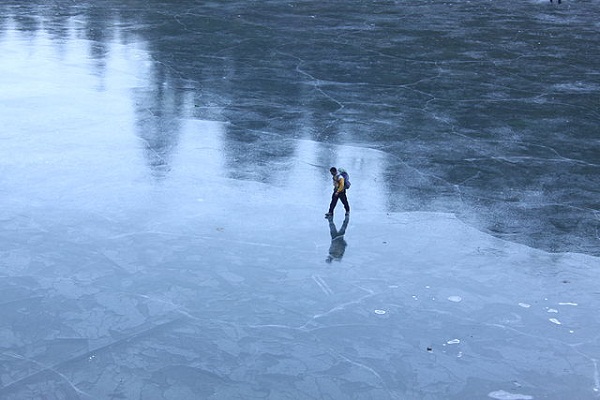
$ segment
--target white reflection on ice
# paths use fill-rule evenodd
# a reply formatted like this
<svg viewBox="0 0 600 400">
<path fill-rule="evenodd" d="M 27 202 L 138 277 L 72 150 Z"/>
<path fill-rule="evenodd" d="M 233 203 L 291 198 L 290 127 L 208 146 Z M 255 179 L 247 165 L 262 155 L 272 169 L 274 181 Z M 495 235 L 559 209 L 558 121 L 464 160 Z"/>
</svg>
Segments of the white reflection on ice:
<svg viewBox="0 0 600 400">
<path fill-rule="evenodd" d="M 488 397 L 499 400 L 531 400 L 535 398 L 532 396 L 520 394 L 512 393 L 502 390 L 498 390 L 500 391 L 495 391 L 488 394 Z"/>
</svg>

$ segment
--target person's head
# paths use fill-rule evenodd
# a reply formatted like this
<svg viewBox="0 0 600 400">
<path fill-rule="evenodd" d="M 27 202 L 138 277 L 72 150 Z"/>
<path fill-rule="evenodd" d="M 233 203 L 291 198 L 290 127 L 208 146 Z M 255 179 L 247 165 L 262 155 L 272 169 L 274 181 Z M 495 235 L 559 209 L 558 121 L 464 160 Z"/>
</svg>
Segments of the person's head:
<svg viewBox="0 0 600 400">
<path fill-rule="evenodd" d="M 337 173 L 337 169 L 335 167 L 331 167 L 330 170 L 330 172 L 334 177 Z"/>
</svg>

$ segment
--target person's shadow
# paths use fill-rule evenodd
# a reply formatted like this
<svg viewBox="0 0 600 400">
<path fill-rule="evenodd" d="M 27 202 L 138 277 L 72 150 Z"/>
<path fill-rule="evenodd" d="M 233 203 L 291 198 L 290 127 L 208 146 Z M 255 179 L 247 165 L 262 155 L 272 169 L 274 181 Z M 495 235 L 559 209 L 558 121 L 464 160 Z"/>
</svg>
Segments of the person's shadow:
<svg viewBox="0 0 600 400">
<path fill-rule="evenodd" d="M 349 221 L 349 217 L 347 214 L 340 229 L 338 231 L 332 217 L 327 218 L 329 223 L 330 232 L 331 238 L 331 244 L 329 248 L 329 253 L 327 258 L 325 261 L 330 264 L 333 260 L 337 261 L 341 261 L 347 247 L 347 243 L 344 237 Z"/>
</svg>

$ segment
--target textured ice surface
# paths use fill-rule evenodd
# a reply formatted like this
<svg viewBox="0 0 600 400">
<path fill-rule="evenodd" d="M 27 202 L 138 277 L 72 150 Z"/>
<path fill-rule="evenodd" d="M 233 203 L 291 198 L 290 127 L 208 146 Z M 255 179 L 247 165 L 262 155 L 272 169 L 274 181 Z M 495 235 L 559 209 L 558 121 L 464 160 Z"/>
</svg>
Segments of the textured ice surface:
<svg viewBox="0 0 600 400">
<path fill-rule="evenodd" d="M 0 7 L 0 310 L 0 399 L 282 399 L 591 399 L 599 397 L 600 324 L 598 234 L 597 52 L 588 51 L 597 41 L 597 3 L 564 1 L 562 8 L 543 2 L 298 2 L 137 2 L 4 1 Z M 329 165 L 343 166 L 351 172 L 350 214 L 343 257 L 327 264 L 332 228 L 323 216 L 330 198 Z M 339 230 L 344 220 L 340 207 L 332 222 Z"/>
</svg>

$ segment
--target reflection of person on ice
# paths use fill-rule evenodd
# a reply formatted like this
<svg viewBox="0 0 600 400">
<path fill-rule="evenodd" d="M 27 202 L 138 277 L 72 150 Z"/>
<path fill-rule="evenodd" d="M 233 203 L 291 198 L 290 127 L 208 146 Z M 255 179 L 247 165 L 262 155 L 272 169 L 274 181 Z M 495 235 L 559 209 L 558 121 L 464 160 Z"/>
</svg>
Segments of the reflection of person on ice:
<svg viewBox="0 0 600 400">
<path fill-rule="evenodd" d="M 339 198 L 342 203 L 345 209 L 347 215 L 349 215 L 350 209 L 347 198 L 346 193 L 346 187 L 344 178 L 341 174 L 340 175 L 335 167 L 331 167 L 330 170 L 333 180 L 333 184 L 334 190 L 328 212 L 325 215 L 326 218 L 333 217 L 334 210 Z"/>
<path fill-rule="evenodd" d="M 331 237 L 331 244 L 329 250 L 329 254 L 326 260 L 327 263 L 331 263 L 333 260 L 340 261 L 344 254 L 347 244 L 344 238 L 345 232 L 349 222 L 349 215 L 346 214 L 345 218 L 340 230 L 338 231 L 333 220 L 333 217 L 328 218 Z"/>
</svg>

